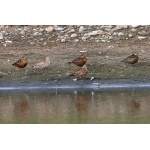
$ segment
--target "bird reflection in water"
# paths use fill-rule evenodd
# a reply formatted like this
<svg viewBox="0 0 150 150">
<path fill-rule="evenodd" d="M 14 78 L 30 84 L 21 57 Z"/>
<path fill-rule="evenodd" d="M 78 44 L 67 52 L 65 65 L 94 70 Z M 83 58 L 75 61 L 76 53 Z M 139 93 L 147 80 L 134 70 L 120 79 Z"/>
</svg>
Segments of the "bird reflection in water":
<svg viewBox="0 0 150 150">
<path fill-rule="evenodd" d="M 83 95 L 77 95 L 76 104 L 75 105 L 77 109 L 78 113 L 79 124 L 80 123 L 86 123 L 88 119 L 88 101 L 89 101 L 87 97 L 86 96 L 82 94 Z"/>
<path fill-rule="evenodd" d="M 139 115 L 141 106 L 140 102 L 133 99 L 131 100 L 127 103 L 128 111 L 130 113 L 133 115 Z"/>
<path fill-rule="evenodd" d="M 27 100 L 20 100 L 16 105 L 15 109 L 16 107 L 15 111 L 17 114 L 16 113 L 17 120 L 23 122 L 21 121 L 26 122 L 29 116 L 29 106 Z"/>
</svg>

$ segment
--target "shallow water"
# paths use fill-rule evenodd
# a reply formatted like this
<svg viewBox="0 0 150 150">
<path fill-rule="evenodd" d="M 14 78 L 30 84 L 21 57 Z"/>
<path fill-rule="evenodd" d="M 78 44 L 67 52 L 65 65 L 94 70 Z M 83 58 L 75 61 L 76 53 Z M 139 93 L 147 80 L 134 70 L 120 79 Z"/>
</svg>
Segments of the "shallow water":
<svg viewBox="0 0 150 150">
<path fill-rule="evenodd" d="M 81 90 L 61 90 L 52 89 L 54 90 L 41 90 L 27 91 L 23 90 L 21 91 L 17 90 L 7 91 L 0 91 L 0 123 L 45 123 L 43 124 L 58 123 L 72 124 L 99 123 L 150 123 L 150 88 L 146 88 L 142 89 L 123 89 L 117 90 L 115 89 L 91 91 L 91 90 L 88 91 L 83 89 Z"/>
</svg>

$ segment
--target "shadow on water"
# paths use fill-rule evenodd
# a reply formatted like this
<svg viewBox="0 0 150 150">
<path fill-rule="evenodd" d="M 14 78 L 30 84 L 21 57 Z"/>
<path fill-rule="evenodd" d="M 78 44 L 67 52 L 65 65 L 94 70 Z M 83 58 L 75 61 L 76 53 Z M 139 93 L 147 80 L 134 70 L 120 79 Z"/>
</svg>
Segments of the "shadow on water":
<svg viewBox="0 0 150 150">
<path fill-rule="evenodd" d="M 72 90 L 68 91 L 58 90 L 48 90 L 20 91 L 0 91 L 0 123 L 43 123 L 48 124 L 53 123 L 70 124 L 101 123 L 141 123 L 139 124 L 146 123 L 150 123 L 150 91 L 149 87 L 144 89 L 140 89 L 112 90 L 90 91 L 86 90 Z"/>
</svg>

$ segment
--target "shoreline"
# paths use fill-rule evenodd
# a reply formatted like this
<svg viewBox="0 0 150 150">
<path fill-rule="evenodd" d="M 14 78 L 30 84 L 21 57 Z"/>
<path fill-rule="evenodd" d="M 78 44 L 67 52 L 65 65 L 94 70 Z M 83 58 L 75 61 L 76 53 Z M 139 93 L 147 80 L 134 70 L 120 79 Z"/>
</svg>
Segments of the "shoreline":
<svg viewBox="0 0 150 150">
<path fill-rule="evenodd" d="M 21 91 L 23 90 L 30 91 L 34 90 L 41 91 L 45 90 L 52 91 L 58 90 L 63 91 L 63 90 L 72 91 L 76 90 L 79 91 L 83 90 L 88 91 L 96 91 L 114 89 L 114 90 L 131 89 L 141 89 L 150 88 L 150 80 L 144 79 L 138 79 L 134 80 L 130 79 L 117 79 L 113 80 L 111 79 L 107 80 L 95 79 L 91 80 L 87 78 L 83 80 L 80 79 L 75 81 L 73 80 L 61 80 L 55 81 L 57 80 L 45 81 L 31 81 L 27 82 L 21 81 L 23 82 L 13 81 L 14 82 L 10 81 L 2 82 L 0 84 L 0 91 L 7 91 L 16 90 Z"/>
</svg>

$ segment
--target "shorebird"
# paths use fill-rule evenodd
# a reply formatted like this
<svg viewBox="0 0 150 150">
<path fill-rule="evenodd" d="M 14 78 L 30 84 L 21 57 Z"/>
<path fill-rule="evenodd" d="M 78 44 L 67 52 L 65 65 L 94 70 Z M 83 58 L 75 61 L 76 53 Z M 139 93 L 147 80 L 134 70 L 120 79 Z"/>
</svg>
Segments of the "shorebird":
<svg viewBox="0 0 150 150">
<path fill-rule="evenodd" d="M 23 68 L 26 67 L 27 63 L 28 63 L 26 58 L 24 57 L 22 57 L 22 58 L 18 60 L 14 63 L 12 65 L 19 68 Z"/>
<path fill-rule="evenodd" d="M 134 64 L 138 62 L 139 58 L 140 55 L 135 53 L 129 56 L 120 62 L 125 62 L 130 64 Z"/>
<path fill-rule="evenodd" d="M 81 56 L 77 58 L 70 62 L 67 63 L 72 64 L 74 64 L 80 67 L 81 67 L 85 64 L 87 60 L 86 56 L 82 55 Z"/>
<path fill-rule="evenodd" d="M 38 64 L 33 65 L 33 68 L 38 68 L 42 69 L 48 67 L 50 65 L 50 61 L 49 57 L 46 57 L 45 61 L 37 63 Z"/>
<path fill-rule="evenodd" d="M 88 70 L 86 66 L 85 64 L 84 66 L 82 66 L 79 70 L 75 72 L 70 74 L 69 76 L 74 76 L 78 78 L 85 78 L 86 74 L 87 76 Z"/>
</svg>

